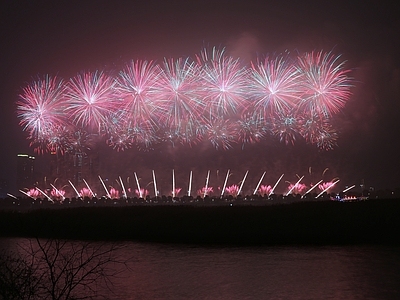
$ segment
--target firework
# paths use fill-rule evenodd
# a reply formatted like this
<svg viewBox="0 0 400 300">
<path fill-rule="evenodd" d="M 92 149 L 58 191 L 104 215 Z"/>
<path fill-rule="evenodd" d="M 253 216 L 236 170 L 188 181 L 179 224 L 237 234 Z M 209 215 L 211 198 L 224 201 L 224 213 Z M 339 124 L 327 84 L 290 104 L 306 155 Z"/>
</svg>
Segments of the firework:
<svg viewBox="0 0 400 300">
<path fill-rule="evenodd" d="M 68 181 L 69 183 L 74 190 L 78 198 L 82 196 L 81 195 L 73 184 L 69 179 Z"/>
<path fill-rule="evenodd" d="M 274 59 L 267 58 L 263 63 L 259 63 L 256 65 L 252 65 L 251 72 L 251 82 L 252 84 L 249 93 L 254 108 L 254 112 L 260 113 L 262 117 L 266 119 L 278 113 L 286 113 L 292 110 L 293 107 L 296 106 L 300 99 L 299 80 L 301 75 L 298 69 L 282 57 L 279 57 Z"/>
<path fill-rule="evenodd" d="M 88 198 L 93 197 L 93 193 L 89 188 L 85 187 L 83 187 L 79 192 L 79 197 L 83 198 L 88 197 Z"/>
<path fill-rule="evenodd" d="M 261 183 L 266 173 L 265 170 L 261 177 L 253 193 L 255 195 L 260 186 Z"/>
<path fill-rule="evenodd" d="M 64 194 L 65 196 L 65 192 L 64 190 L 60 190 L 56 188 L 53 184 L 49 184 L 51 185 L 53 189 L 52 188 L 51 193 L 52 197 L 53 197 L 57 199 L 61 198 L 62 202 L 65 199 Z"/>
<path fill-rule="evenodd" d="M 200 76 L 200 83 L 203 101 L 206 106 L 206 112 L 211 117 L 219 117 L 223 116 L 236 115 L 241 112 L 245 100 L 247 95 L 247 75 L 248 71 L 242 66 L 239 60 L 225 55 L 224 50 L 218 50 L 214 47 L 211 51 L 203 50 L 198 58 L 198 64 L 202 66 Z"/>
<path fill-rule="evenodd" d="M 111 198 L 110 192 L 108 190 L 104 182 L 100 176 L 98 176 L 100 181 L 101 182 L 103 187 L 105 190 L 108 197 L 109 198 Z"/>
<path fill-rule="evenodd" d="M 139 198 L 143 198 L 147 196 L 149 194 L 148 190 L 147 190 L 143 188 L 139 189 L 135 189 L 135 193 Z"/>
<path fill-rule="evenodd" d="M 192 145 L 208 139 L 215 149 L 227 150 L 238 144 L 256 143 L 271 137 L 287 144 L 294 144 L 298 139 L 303 139 L 323 150 L 332 150 L 336 145 L 338 133 L 334 125 L 334 116 L 342 110 L 351 96 L 352 80 L 340 57 L 324 51 L 299 54 L 296 61 L 284 56 L 271 57 L 252 63 L 247 67 L 239 60 L 226 55 L 225 50 L 203 50 L 193 61 L 189 58 L 166 59 L 159 65 L 151 61 L 132 60 L 114 78 L 101 71 L 83 72 L 67 81 L 54 77 L 46 76 L 33 82 L 22 90 L 17 103 L 17 113 L 23 130 L 27 132 L 32 147 L 39 153 L 48 151 L 60 153 L 86 152 L 92 147 L 83 140 L 95 136 L 117 151 L 123 151 L 135 146 L 142 150 L 149 150 L 157 143 L 185 144 Z"/>
<path fill-rule="evenodd" d="M 153 182 L 154 188 L 154 192 L 156 198 L 158 195 L 157 185 L 156 180 L 155 172 L 156 171 L 152 170 Z"/>
<path fill-rule="evenodd" d="M 240 194 L 242 190 L 242 188 L 247 177 L 249 171 L 246 171 L 246 172 L 242 181 L 241 180 L 241 184 L 240 187 L 238 191 L 238 194 Z"/>
<path fill-rule="evenodd" d="M 302 198 L 309 193 L 318 186 L 319 186 L 320 182 L 321 184 L 323 180 L 318 181 L 315 185 L 314 185 L 307 191 L 305 192 L 301 198 Z"/>
<path fill-rule="evenodd" d="M 67 100 L 65 110 L 71 120 L 72 119 L 75 124 L 85 127 L 89 126 L 97 129 L 98 131 L 108 123 L 108 119 L 115 113 L 118 108 L 118 101 L 115 95 L 114 84 L 114 80 L 110 77 L 101 72 L 90 72 L 79 74 L 70 80 L 67 86 Z"/>
<path fill-rule="evenodd" d="M 193 175 L 191 170 L 190 172 L 189 179 L 188 194 L 189 198 L 191 196 L 192 182 Z"/>
<path fill-rule="evenodd" d="M 240 191 L 240 190 L 239 186 L 238 186 L 234 184 L 234 185 L 229 186 L 225 188 L 225 189 L 228 194 L 234 196 L 232 197 L 237 197 L 239 195 Z"/>
<path fill-rule="evenodd" d="M 175 189 L 176 191 L 175 184 L 175 172 L 173 168 L 172 173 L 172 196 L 174 199 L 175 195 Z"/>
<path fill-rule="evenodd" d="M 34 200 L 36 200 L 39 196 L 39 191 L 36 189 L 31 189 L 26 192 L 22 190 L 19 190 L 20 192 L 29 197 L 33 199 Z"/>
<path fill-rule="evenodd" d="M 109 198 L 112 199 L 118 199 L 120 198 L 119 191 L 113 188 L 110 188 L 110 190 L 108 194 L 109 194 Z"/>
<path fill-rule="evenodd" d="M 37 190 L 51 202 L 54 203 L 54 201 L 42 190 L 36 187 Z"/>
<path fill-rule="evenodd" d="M 300 181 L 305 177 L 303 175 L 294 185 L 290 185 L 289 188 L 289 190 L 286 195 L 287 196 L 292 193 L 292 191 L 296 189 L 299 190 L 300 188 L 299 183 L 300 185 Z"/>
<path fill-rule="evenodd" d="M 127 196 L 126 190 L 121 177 L 119 175 L 119 181 L 121 185 L 123 193 L 123 196 L 126 200 Z"/>
<path fill-rule="evenodd" d="M 205 198 L 205 197 L 210 191 L 209 186 L 208 188 L 210 173 L 210 169 L 207 174 L 205 186 L 203 189 L 204 191 L 203 198 Z M 211 190 L 212 192 L 212 189 Z"/>
<path fill-rule="evenodd" d="M 275 189 L 281 180 L 283 178 L 284 174 L 282 174 L 277 181 L 271 190 L 269 194 L 269 196 L 274 193 Z"/>
<path fill-rule="evenodd" d="M 221 196 L 222 198 L 225 190 L 229 175 L 230 175 L 230 170 L 228 169 L 225 179 L 223 187 L 221 192 Z"/>
<path fill-rule="evenodd" d="M 159 120 L 164 132 L 163 139 L 169 141 L 174 144 L 178 142 L 183 144 L 188 143 L 192 143 L 196 141 L 196 128 L 201 124 L 205 104 L 200 99 L 197 92 L 198 70 L 200 68 L 188 59 L 180 59 L 176 60 L 165 60 L 163 67 L 164 72 L 161 75 L 159 81 L 161 84 L 160 94 L 156 96 L 161 106 L 162 113 Z"/>
<path fill-rule="evenodd" d="M 272 187 L 269 185 L 261 185 L 258 190 L 259 194 L 263 196 L 267 195 L 271 195 Z"/>
<path fill-rule="evenodd" d="M 137 186 L 136 192 L 138 193 L 140 194 L 138 194 L 141 199 L 143 195 L 142 193 L 142 189 L 140 187 L 139 180 L 135 171 L 134 174 Z"/>
<path fill-rule="evenodd" d="M 321 190 L 321 186 L 323 188 L 321 192 L 315 197 L 318 198 L 322 195 L 322 194 L 326 192 L 333 187 L 336 183 L 340 181 L 339 179 L 333 182 L 328 182 L 320 185 L 319 187 Z"/>
<path fill-rule="evenodd" d="M 17 114 L 20 119 L 20 124 L 23 128 L 23 130 L 29 132 L 29 138 L 32 146 L 36 145 L 35 150 L 42 152 L 46 151 L 48 140 L 59 127 L 63 127 L 66 121 L 65 117 L 60 107 L 65 95 L 65 86 L 62 80 L 55 77 L 46 76 L 42 79 L 37 80 L 30 85 L 24 88 L 22 94 L 18 95 L 20 99 L 17 103 Z"/>
<path fill-rule="evenodd" d="M 351 95 L 350 89 L 351 84 L 347 74 L 350 71 L 343 68 L 344 62 L 339 61 L 340 56 L 334 56 L 331 52 L 325 53 L 321 51 L 317 52 L 306 53 L 298 58 L 298 70 L 302 75 L 301 83 L 302 87 L 302 97 L 301 106 L 306 109 L 319 115 L 330 116 L 340 111 L 344 106 Z"/>
<path fill-rule="evenodd" d="M 295 115 L 289 114 L 277 114 L 273 119 L 273 126 L 272 131 L 274 135 L 278 137 L 280 141 L 285 143 L 286 145 L 291 144 L 293 145 L 299 136 L 300 129 L 300 125 L 299 121 Z"/>
<path fill-rule="evenodd" d="M 87 188 L 89 191 L 92 197 L 95 197 L 95 194 L 94 193 L 85 179 L 83 179 L 83 181 L 87 187 Z M 87 196 L 86 194 L 85 196 Z"/>
<path fill-rule="evenodd" d="M 343 193 L 345 193 L 351 189 L 355 187 L 355 185 L 353 185 L 349 187 L 344 190 L 343 189 Z"/>
<path fill-rule="evenodd" d="M 236 129 L 234 125 L 230 120 L 218 119 L 213 119 L 208 122 L 204 127 L 204 136 L 205 140 L 209 140 L 215 149 L 220 149 L 227 150 L 231 148 L 234 142 L 235 144 Z"/>
<path fill-rule="evenodd" d="M 18 198 L 15 196 L 9 193 L 7 193 L 7 197 L 8 196 L 12 198 L 17 200 Z"/>
<path fill-rule="evenodd" d="M 242 116 L 242 118 L 238 119 L 235 124 L 236 128 L 235 134 L 237 135 L 238 142 L 243 144 L 253 144 L 259 142 L 266 137 L 269 131 L 263 118 L 256 114 L 252 114 L 248 113 Z"/>
<path fill-rule="evenodd" d="M 159 80 L 162 72 L 161 67 L 152 62 L 142 61 L 133 61 L 127 65 L 116 80 L 115 88 L 120 99 L 122 99 L 121 112 L 118 117 L 118 122 L 126 123 L 124 127 L 133 131 L 134 139 L 147 146 L 152 143 L 151 137 L 157 130 L 157 118 L 160 113 L 160 107 L 162 107 L 162 101 L 157 101 L 157 97 L 160 93 L 161 86 Z"/>
<path fill-rule="evenodd" d="M 210 195 L 213 191 L 213 187 L 205 186 L 203 187 L 197 191 L 197 194 L 200 196 L 204 198 L 208 195 Z"/>
</svg>

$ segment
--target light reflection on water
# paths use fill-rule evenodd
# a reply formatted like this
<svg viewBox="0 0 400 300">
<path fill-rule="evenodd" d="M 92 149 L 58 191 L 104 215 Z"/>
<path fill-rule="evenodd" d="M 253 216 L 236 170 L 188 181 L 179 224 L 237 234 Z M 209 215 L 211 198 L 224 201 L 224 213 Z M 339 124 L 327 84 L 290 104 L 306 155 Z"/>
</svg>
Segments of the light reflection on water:
<svg viewBox="0 0 400 300">
<path fill-rule="evenodd" d="M 400 299 L 400 247 L 359 246 L 321 247 L 291 247 L 211 248 L 126 242 L 124 247 L 119 254 L 129 259 L 129 268 L 114 279 L 114 294 L 106 289 L 107 299 Z"/>
</svg>

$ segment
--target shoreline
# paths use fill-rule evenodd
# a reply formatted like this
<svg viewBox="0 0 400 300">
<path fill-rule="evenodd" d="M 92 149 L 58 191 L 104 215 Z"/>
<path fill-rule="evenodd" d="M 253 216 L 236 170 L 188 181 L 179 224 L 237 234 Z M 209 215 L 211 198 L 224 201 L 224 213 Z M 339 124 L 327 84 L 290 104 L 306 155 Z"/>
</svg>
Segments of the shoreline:
<svg viewBox="0 0 400 300">
<path fill-rule="evenodd" d="M 126 241 L 212 245 L 356 245 L 364 244 L 385 245 L 400 245 L 400 199 L 380 199 L 355 202 L 321 201 L 309 201 L 270 205 L 221 205 L 217 206 L 193 205 L 166 205 L 107 207 L 80 207 L 56 209 L 38 209 L 23 212 L 0 210 L 0 237 L 28 237 L 107 241 Z"/>
</svg>

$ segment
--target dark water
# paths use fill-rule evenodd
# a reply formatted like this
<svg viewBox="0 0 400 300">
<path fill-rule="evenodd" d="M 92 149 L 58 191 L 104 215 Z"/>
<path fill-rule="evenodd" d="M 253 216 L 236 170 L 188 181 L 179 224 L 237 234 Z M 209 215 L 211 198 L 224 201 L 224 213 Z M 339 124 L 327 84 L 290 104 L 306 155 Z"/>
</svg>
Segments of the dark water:
<svg viewBox="0 0 400 300">
<path fill-rule="evenodd" d="M 127 242 L 117 254 L 129 260 L 129 267 L 113 279 L 113 293 L 106 289 L 99 294 L 106 294 L 106 299 L 400 299 L 400 247 L 361 246 L 319 247 L 264 247 L 242 248 L 211 248 L 147 244 Z M 2 240 L 1 243 L 10 245 L 16 241 Z"/>
</svg>

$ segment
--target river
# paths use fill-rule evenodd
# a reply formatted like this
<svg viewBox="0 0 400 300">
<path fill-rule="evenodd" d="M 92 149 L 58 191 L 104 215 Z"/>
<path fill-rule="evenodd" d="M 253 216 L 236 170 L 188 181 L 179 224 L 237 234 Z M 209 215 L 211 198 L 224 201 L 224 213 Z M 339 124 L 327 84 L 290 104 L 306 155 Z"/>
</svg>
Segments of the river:
<svg viewBox="0 0 400 300">
<path fill-rule="evenodd" d="M 113 284 L 111 290 L 100 288 L 99 293 L 104 295 L 106 299 L 400 299 L 400 247 L 362 246 L 286 247 L 207 247 L 124 242 L 117 254 L 128 261 L 128 267 L 112 279 Z M 21 240 L 15 239 L 2 239 L 0 244 L 7 247 Z"/>
</svg>

